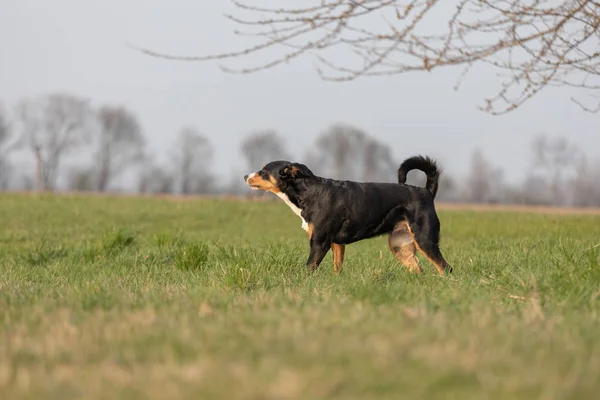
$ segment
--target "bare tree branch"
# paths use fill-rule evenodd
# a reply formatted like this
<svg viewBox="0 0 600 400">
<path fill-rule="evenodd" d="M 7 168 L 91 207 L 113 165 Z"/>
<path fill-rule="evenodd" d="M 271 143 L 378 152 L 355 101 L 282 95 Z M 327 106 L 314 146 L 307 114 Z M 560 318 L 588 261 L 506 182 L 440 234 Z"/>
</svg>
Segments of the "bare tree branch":
<svg viewBox="0 0 600 400">
<path fill-rule="evenodd" d="M 259 37 L 259 43 L 240 50 L 205 56 L 173 56 L 129 45 L 152 56 L 188 61 L 205 61 L 243 58 L 269 50 L 271 58 L 254 66 L 242 68 L 222 67 L 227 72 L 250 73 L 274 67 L 304 55 L 314 55 L 318 63 L 317 70 L 323 79 L 341 82 L 368 76 L 385 76 L 417 71 L 429 71 L 442 67 L 463 65 L 468 68 L 476 63 L 491 65 L 504 74 L 496 94 L 485 99 L 479 109 L 495 115 L 513 111 L 548 86 L 564 86 L 595 90 L 600 89 L 600 2 L 589 0 L 460 0 L 452 3 L 435 0 L 315 0 L 311 2 L 289 2 L 296 6 L 268 0 L 257 2 L 230 0 L 242 16 L 226 15 L 229 20 L 249 31 L 235 31 L 237 35 Z M 338 64 L 340 50 L 358 57 L 355 61 Z M 438 23 L 441 15 L 447 23 L 444 27 Z M 598 111 L 585 106 L 587 111 Z"/>
</svg>

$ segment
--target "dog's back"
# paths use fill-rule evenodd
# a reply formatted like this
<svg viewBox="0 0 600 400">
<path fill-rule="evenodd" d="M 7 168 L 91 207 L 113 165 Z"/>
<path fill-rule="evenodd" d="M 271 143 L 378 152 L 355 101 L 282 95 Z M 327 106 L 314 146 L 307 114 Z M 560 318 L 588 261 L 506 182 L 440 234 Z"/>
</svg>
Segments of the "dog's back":
<svg viewBox="0 0 600 400">
<path fill-rule="evenodd" d="M 399 222 L 406 219 L 407 213 L 413 213 L 418 210 L 430 208 L 433 203 L 433 195 L 426 189 L 405 184 L 389 183 L 340 181 L 330 179 L 320 179 L 311 183 L 306 197 L 307 201 L 305 211 L 307 219 L 319 221 L 319 225 L 328 225 L 327 230 L 334 234 L 336 243 L 348 244 L 360 240 L 390 233 Z"/>
</svg>

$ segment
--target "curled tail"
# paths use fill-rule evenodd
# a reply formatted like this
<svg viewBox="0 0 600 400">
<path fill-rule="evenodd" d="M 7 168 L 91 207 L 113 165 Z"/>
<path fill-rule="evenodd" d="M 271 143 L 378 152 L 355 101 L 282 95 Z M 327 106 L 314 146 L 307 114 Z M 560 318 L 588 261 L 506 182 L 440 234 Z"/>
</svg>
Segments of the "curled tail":
<svg viewBox="0 0 600 400">
<path fill-rule="evenodd" d="M 427 177 L 426 188 L 432 195 L 435 198 L 438 188 L 438 181 L 442 170 L 439 168 L 434 160 L 428 157 L 420 156 L 415 156 L 407 159 L 401 164 L 398 170 L 398 183 L 406 183 L 407 172 L 416 169 L 424 172 Z"/>
</svg>

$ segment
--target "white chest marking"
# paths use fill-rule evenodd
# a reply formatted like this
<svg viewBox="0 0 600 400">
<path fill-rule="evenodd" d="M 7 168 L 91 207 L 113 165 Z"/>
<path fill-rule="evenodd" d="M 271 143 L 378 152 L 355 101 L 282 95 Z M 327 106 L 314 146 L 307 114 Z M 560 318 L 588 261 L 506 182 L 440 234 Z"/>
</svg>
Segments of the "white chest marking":
<svg viewBox="0 0 600 400">
<path fill-rule="evenodd" d="M 287 195 L 282 192 L 277 193 L 278 198 L 279 197 L 286 203 L 295 214 L 301 218 L 302 222 L 302 228 L 306 231 L 308 231 L 308 224 L 301 215 L 302 210 L 292 203 L 287 196 Z"/>
</svg>

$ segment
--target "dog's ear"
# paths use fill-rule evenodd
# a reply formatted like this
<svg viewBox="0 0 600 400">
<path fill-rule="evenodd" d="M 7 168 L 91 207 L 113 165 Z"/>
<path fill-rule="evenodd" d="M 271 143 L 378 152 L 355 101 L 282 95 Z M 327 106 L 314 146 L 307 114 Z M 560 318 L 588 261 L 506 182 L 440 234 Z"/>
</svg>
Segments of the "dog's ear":
<svg viewBox="0 0 600 400">
<path fill-rule="evenodd" d="M 283 179 L 293 179 L 306 178 L 314 175 L 313 174 L 312 171 L 306 166 L 302 164 L 298 163 L 292 163 L 281 170 L 279 174 Z"/>
</svg>

